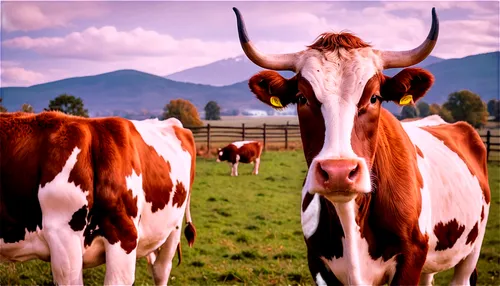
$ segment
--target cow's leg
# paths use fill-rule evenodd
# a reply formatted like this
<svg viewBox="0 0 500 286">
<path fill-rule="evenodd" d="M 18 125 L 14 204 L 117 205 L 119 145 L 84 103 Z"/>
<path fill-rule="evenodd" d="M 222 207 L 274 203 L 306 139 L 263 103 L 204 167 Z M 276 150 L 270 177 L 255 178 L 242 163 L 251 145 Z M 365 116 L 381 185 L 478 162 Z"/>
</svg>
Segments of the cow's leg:
<svg viewBox="0 0 500 286">
<path fill-rule="evenodd" d="M 476 267 L 480 253 L 483 237 L 478 237 L 475 245 L 472 252 L 463 260 L 455 266 L 454 270 L 454 274 L 451 282 L 449 283 L 452 285 L 475 285 L 477 281 L 477 272 Z"/>
<path fill-rule="evenodd" d="M 135 277 L 136 255 L 136 247 L 128 253 L 123 249 L 120 242 L 112 244 L 106 242 L 105 249 L 106 247 L 106 270 L 105 274 L 104 285 L 132 285 L 134 281 Z"/>
<path fill-rule="evenodd" d="M 48 227 L 44 228 L 44 237 L 49 245 L 50 253 L 50 258 L 52 273 L 54 281 L 57 285 L 83 285 L 83 278 L 82 274 L 83 260 L 82 246 L 80 232 L 76 232 L 66 226 L 59 227 Z"/>
<path fill-rule="evenodd" d="M 238 165 L 239 163 L 237 162 L 235 163 L 233 163 L 232 166 L 231 176 L 238 176 Z"/>
<path fill-rule="evenodd" d="M 179 223 L 177 228 L 173 230 L 167 239 L 165 243 L 161 246 L 161 250 L 160 250 L 152 267 L 153 269 L 153 277 L 156 285 L 167 285 L 172 267 L 172 261 L 175 255 L 177 247 L 180 242 L 182 219 Z"/>
<path fill-rule="evenodd" d="M 433 285 L 433 281 L 434 273 L 429 274 L 423 273 L 422 273 L 420 277 L 420 281 L 419 285 Z"/>
<path fill-rule="evenodd" d="M 260 164 L 260 158 L 256 158 L 255 160 L 255 164 L 254 169 L 252 173 L 253 174 L 257 175 L 259 170 Z"/>
</svg>

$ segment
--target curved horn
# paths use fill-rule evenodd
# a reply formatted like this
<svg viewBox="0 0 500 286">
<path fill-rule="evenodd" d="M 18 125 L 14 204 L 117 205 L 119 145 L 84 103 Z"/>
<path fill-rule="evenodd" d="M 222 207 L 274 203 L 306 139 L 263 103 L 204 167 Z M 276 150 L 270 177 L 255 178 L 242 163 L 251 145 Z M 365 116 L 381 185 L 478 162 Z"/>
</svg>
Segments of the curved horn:
<svg viewBox="0 0 500 286">
<path fill-rule="evenodd" d="M 431 28 L 427 37 L 425 41 L 419 46 L 411 50 L 403 51 L 381 51 L 381 58 L 383 62 L 384 69 L 393 68 L 399 68 L 406 67 L 417 64 L 425 59 L 432 51 L 436 44 L 439 32 L 439 21 L 436 14 L 435 8 L 433 6 L 432 11 L 432 23 Z"/>
<path fill-rule="evenodd" d="M 248 37 L 246 30 L 245 24 L 243 18 L 241 14 L 237 8 L 233 7 L 233 11 L 236 13 L 238 32 L 241 46 L 246 55 L 252 62 L 261 67 L 266 69 L 277 70 L 285 70 L 296 71 L 295 63 L 296 63 L 298 57 L 298 53 L 290 54 L 265 54 L 259 51 Z"/>
</svg>

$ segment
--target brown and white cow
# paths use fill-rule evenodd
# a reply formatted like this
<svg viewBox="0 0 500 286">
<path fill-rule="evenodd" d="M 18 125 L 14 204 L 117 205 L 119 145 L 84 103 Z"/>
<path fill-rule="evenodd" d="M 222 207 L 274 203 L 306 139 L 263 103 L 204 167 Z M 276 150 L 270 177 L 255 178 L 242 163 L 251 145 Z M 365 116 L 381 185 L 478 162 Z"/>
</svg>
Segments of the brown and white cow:
<svg viewBox="0 0 500 286">
<path fill-rule="evenodd" d="M 296 53 L 279 55 L 265 54 L 258 50 L 248 38 L 242 17 L 237 9 L 233 8 L 236 13 L 240 42 L 248 58 L 261 67 L 269 69 L 253 76 L 249 81 L 250 88 L 260 101 L 274 107 L 280 108 L 296 103 L 305 157 L 309 168 L 303 185 L 301 218 L 303 231 L 308 251 L 308 262 L 311 273 L 317 284 L 337 285 L 342 284 L 369 285 L 379 284 L 404 285 L 431 284 L 434 274 L 455 267 L 452 284 L 464 285 L 475 284 L 477 277 L 476 267 L 488 217 L 490 201 L 485 147 L 475 130 L 466 123 L 445 124 L 435 117 L 404 123 L 399 122 L 394 116 L 381 106 L 381 101 L 392 101 L 398 104 L 421 99 L 435 80 L 428 71 L 417 68 L 405 68 L 392 78 L 384 75 L 383 69 L 411 66 L 425 59 L 435 46 L 438 34 L 438 19 L 433 8 L 432 27 L 426 40 L 418 47 L 410 51 L 394 52 L 376 50 L 359 38 L 349 33 L 324 33 L 306 49 Z M 293 78 L 286 79 L 273 70 L 290 70 L 297 73 Z"/>
<path fill-rule="evenodd" d="M 260 164 L 260 158 L 263 148 L 262 142 L 257 141 L 238 141 L 230 144 L 222 148 L 218 148 L 217 162 L 227 161 L 231 167 L 231 176 L 238 176 L 238 163 L 248 163 L 255 164 L 253 169 L 252 174 L 257 175 L 259 170 Z"/>
<path fill-rule="evenodd" d="M 194 243 L 196 232 L 190 216 L 190 197 L 195 171 L 195 148 L 193 135 L 177 119 L 133 121 L 120 118 L 95 118 L 91 119 L 66 115 L 59 112 L 44 112 L 39 114 L 13 113 L 0 114 L 0 260 L 13 262 L 39 259 L 50 262 L 54 281 L 60 285 L 83 284 L 82 269 L 106 264 L 105 285 L 130 285 L 134 282 L 136 259 L 147 255 L 156 285 L 167 285 L 176 249 L 180 252 L 182 221 L 185 214 L 187 224 L 185 234 L 190 246 Z"/>
</svg>

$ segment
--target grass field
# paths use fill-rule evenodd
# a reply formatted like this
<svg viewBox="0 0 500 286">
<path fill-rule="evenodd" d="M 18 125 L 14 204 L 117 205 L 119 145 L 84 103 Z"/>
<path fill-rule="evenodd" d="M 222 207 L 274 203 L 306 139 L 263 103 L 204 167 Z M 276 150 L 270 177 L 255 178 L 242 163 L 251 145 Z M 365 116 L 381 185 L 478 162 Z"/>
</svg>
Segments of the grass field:
<svg viewBox="0 0 500 286">
<path fill-rule="evenodd" d="M 185 238 L 183 238 L 183 260 L 181 266 L 176 266 L 178 258 L 174 258 L 174 266 L 172 271 L 170 285 L 218 285 L 225 284 L 290 285 L 302 284 L 309 285 L 313 283 L 307 267 L 306 250 L 300 224 L 300 191 L 306 168 L 301 150 L 287 152 L 267 152 L 263 154 L 260 175 L 250 176 L 252 165 L 241 164 L 239 170 L 240 177 L 229 177 L 229 165 L 222 163 L 216 164 L 213 159 L 198 158 L 197 174 L 192 199 L 192 211 L 194 222 L 198 231 L 198 236 L 193 248 L 188 248 Z M 492 194 L 490 214 L 487 231 L 478 267 L 479 277 L 479 285 L 500 285 L 500 167 L 491 165 L 489 169 Z M 25 263 L 0 265 L 0 285 L 13 284 L 34 285 L 51 284 L 50 264 L 38 261 L 30 261 Z M 103 285 L 104 265 L 96 268 L 84 270 L 84 278 L 86 285 Z M 140 259 L 137 265 L 135 285 L 152 285 L 153 281 L 147 273 L 145 259 Z M 447 285 L 450 279 L 451 271 L 436 276 L 436 285 Z"/>
</svg>

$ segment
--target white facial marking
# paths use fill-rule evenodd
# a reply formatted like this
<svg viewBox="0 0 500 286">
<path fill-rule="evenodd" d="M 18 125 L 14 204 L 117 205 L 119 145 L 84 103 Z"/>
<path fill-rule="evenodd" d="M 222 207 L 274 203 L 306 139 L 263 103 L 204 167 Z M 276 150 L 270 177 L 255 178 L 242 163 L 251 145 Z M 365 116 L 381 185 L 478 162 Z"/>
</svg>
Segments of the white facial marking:
<svg viewBox="0 0 500 286">
<path fill-rule="evenodd" d="M 367 192 L 371 191 L 371 186 L 368 167 L 365 161 L 354 153 L 351 143 L 351 136 L 357 111 L 357 106 L 367 82 L 381 69 L 379 57 L 368 48 L 355 50 L 324 53 L 314 50 L 310 50 L 302 57 L 300 69 L 301 74 L 310 84 L 318 100 L 321 104 L 321 110 L 325 123 L 325 141 L 322 149 L 313 161 L 309 169 L 316 170 L 317 160 L 324 159 L 357 158 L 362 161 L 360 170 L 362 174 L 360 191 Z M 314 185 L 314 171 L 309 172 L 302 192 L 311 190 Z"/>
<path fill-rule="evenodd" d="M 223 154 L 223 152 L 221 150 L 218 154 L 220 155 L 218 156 L 222 156 Z"/>
</svg>

